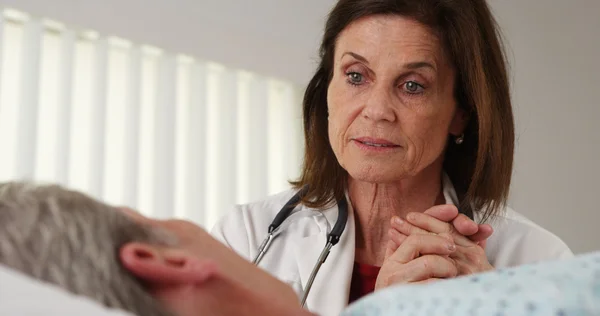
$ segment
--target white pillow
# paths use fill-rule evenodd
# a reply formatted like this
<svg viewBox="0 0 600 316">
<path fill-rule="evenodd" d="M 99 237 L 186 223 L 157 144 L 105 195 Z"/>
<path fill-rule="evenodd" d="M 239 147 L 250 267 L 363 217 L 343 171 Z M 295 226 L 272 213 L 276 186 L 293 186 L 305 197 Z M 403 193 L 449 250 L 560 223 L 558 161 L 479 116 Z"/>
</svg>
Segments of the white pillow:
<svg viewBox="0 0 600 316">
<path fill-rule="evenodd" d="M 123 311 L 107 308 L 96 302 L 86 297 L 74 295 L 56 286 L 36 280 L 13 269 L 0 265 L 0 315 L 5 316 L 26 316 L 49 315 L 71 315 L 102 316 L 134 316 Z"/>
</svg>

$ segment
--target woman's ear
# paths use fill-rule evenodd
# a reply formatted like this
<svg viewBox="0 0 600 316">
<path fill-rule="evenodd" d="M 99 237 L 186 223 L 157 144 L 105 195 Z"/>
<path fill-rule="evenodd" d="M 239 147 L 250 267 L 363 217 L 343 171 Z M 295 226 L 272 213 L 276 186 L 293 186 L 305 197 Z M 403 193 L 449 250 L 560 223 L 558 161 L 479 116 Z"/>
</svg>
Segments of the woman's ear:
<svg viewBox="0 0 600 316">
<path fill-rule="evenodd" d="M 462 108 L 461 107 L 457 107 L 457 109 L 451 122 L 449 132 L 451 135 L 458 136 L 462 135 L 464 132 L 468 123 L 470 116 L 468 112 Z"/>
<path fill-rule="evenodd" d="M 124 245 L 120 250 L 120 259 L 123 266 L 135 276 L 151 284 L 166 284 L 173 285 L 196 284 L 205 282 L 219 273 L 216 263 L 212 260 L 200 259 L 183 251 L 172 249 L 168 249 L 147 244 L 134 242 Z"/>
</svg>

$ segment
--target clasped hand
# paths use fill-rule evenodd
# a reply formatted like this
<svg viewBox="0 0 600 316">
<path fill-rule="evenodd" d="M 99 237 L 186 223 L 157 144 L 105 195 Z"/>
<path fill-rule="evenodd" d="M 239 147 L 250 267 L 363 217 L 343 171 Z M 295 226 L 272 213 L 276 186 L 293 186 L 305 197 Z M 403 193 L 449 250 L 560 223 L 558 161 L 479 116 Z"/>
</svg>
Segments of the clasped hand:
<svg viewBox="0 0 600 316">
<path fill-rule="evenodd" d="M 478 225 L 466 216 L 459 213 L 457 208 L 452 205 L 439 205 L 431 208 L 423 213 L 409 213 L 404 221 L 398 217 L 392 218 L 389 234 L 390 240 L 387 245 L 385 259 L 378 276 L 375 289 L 381 289 L 394 284 L 409 283 L 422 283 L 492 270 L 493 268 L 487 259 L 485 252 L 486 241 L 493 231 L 491 226 L 486 224 Z"/>
</svg>

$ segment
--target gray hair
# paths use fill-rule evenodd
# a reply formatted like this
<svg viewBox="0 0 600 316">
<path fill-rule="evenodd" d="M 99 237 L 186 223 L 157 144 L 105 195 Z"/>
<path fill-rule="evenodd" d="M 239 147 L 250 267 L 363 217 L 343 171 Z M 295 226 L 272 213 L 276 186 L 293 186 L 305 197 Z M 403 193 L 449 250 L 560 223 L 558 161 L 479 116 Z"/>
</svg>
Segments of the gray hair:
<svg viewBox="0 0 600 316">
<path fill-rule="evenodd" d="M 22 182 L 0 183 L 0 263 L 35 278 L 58 286 L 75 294 L 87 296 L 110 308 L 118 308 L 137 315 L 160 316 L 171 315 L 163 307 L 144 287 L 141 281 L 136 278 L 121 265 L 118 254 L 121 247 L 128 242 L 141 242 L 167 246 L 174 243 L 173 237 L 163 232 L 137 223 L 117 209 L 78 192 L 68 190 L 58 185 L 38 185 Z"/>
</svg>

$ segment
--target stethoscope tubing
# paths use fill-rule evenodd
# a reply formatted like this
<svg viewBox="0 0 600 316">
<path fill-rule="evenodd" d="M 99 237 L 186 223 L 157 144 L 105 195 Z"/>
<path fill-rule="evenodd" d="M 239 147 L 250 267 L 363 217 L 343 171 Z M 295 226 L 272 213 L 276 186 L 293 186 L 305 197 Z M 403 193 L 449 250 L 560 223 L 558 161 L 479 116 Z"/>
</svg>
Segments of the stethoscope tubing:
<svg viewBox="0 0 600 316">
<path fill-rule="evenodd" d="M 309 294 L 315 279 L 321 267 L 327 258 L 331 250 L 340 240 L 345 228 L 348 216 L 348 208 L 347 201 L 344 197 L 337 202 L 338 208 L 338 217 L 334 226 L 327 238 L 326 244 L 321 253 L 309 277 L 301 299 L 301 306 L 304 307 Z M 275 238 L 277 231 L 281 225 L 291 214 L 301 200 L 303 195 L 307 193 L 308 188 L 306 185 L 288 201 L 282 208 L 275 217 L 269 227 L 267 236 L 258 248 L 258 252 L 252 263 L 258 266 Z"/>
</svg>

